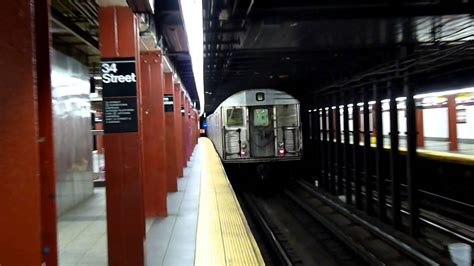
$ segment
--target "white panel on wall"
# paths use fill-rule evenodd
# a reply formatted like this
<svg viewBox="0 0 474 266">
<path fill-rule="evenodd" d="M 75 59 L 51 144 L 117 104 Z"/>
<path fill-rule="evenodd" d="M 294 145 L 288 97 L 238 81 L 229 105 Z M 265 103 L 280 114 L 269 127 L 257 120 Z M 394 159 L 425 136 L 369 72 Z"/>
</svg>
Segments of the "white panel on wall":
<svg viewBox="0 0 474 266">
<path fill-rule="evenodd" d="M 400 133 L 398 134 L 401 136 L 406 136 L 406 121 L 405 110 L 398 110 L 398 128 Z"/>
<path fill-rule="evenodd" d="M 423 117 L 424 123 L 423 121 L 424 137 L 444 138 L 448 138 L 448 115 L 447 108 L 430 108 L 428 109 L 423 109 Z"/>
<path fill-rule="evenodd" d="M 457 131 L 458 139 L 467 139 L 474 140 L 474 106 L 465 106 L 466 112 L 466 123 L 458 123 L 457 126 Z"/>
<path fill-rule="evenodd" d="M 383 134 L 384 136 L 388 136 L 390 132 L 390 113 L 388 112 L 384 112 L 382 113 L 383 129 Z"/>
</svg>

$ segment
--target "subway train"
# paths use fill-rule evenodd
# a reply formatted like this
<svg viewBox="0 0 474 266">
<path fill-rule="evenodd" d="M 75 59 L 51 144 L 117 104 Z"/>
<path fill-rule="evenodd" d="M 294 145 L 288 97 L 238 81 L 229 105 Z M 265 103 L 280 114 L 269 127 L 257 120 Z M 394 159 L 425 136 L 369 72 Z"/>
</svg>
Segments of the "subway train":
<svg viewBox="0 0 474 266">
<path fill-rule="evenodd" d="M 212 141 L 221 158 L 224 163 L 262 163 L 280 161 L 300 160 L 302 155 L 302 139 L 299 101 L 287 93 L 271 89 L 251 89 L 236 93 L 228 98 L 219 105 L 213 114 L 207 116 L 208 136 Z"/>
<path fill-rule="evenodd" d="M 224 100 L 206 120 L 207 126 L 207 134 L 213 143 L 233 184 L 250 184 L 254 187 L 264 187 L 265 192 L 273 190 L 272 186 L 279 184 L 298 174 L 294 170 L 301 161 L 303 152 L 300 107 L 299 101 L 292 96 L 284 92 L 271 89 L 249 89 L 238 92 Z M 270 182 L 256 182 L 256 180 L 265 180 Z"/>
</svg>

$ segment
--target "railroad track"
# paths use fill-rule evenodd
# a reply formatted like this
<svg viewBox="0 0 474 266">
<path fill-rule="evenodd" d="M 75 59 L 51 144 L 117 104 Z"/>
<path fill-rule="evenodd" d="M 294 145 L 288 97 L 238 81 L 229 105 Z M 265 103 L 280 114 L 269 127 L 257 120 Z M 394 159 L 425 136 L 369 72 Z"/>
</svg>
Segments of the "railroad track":
<svg viewBox="0 0 474 266">
<path fill-rule="evenodd" d="M 383 265 L 453 265 L 447 257 L 422 247 L 417 243 L 409 242 L 399 239 L 400 234 L 390 234 L 366 221 L 344 207 L 325 193 L 317 192 L 312 186 L 300 181 L 296 181 L 293 189 L 284 191 L 288 196 L 332 231 L 344 241 L 351 244 L 350 246 L 372 264 Z M 417 246 L 416 250 L 413 246 Z"/>
<path fill-rule="evenodd" d="M 262 231 L 265 236 L 267 244 L 273 251 L 276 265 L 367 265 L 368 261 L 364 260 L 330 231 L 312 217 L 303 209 L 296 205 L 288 196 L 284 195 L 268 198 L 259 198 L 249 194 L 245 194 L 241 198 L 244 202 L 246 212 L 251 214 L 253 223 L 259 225 L 259 231 Z"/>
<path fill-rule="evenodd" d="M 474 245 L 474 228 L 464 223 L 460 222 L 454 220 L 439 214 L 432 210 L 420 209 L 420 221 L 423 227 L 422 234 L 427 240 L 432 240 L 428 242 L 434 243 L 437 242 L 438 244 L 442 242 L 450 243 L 455 242 L 461 242 Z M 321 191 L 317 191 L 310 183 L 297 180 L 297 184 L 309 190 L 313 193 L 321 194 Z M 404 219 L 408 219 L 409 213 L 406 202 L 402 202 L 401 207 L 401 214 Z M 391 208 L 391 198 L 387 196 L 386 210 L 387 208 L 387 216 Z M 377 192 L 375 190 L 374 193 L 373 200 L 375 209 L 378 202 Z M 442 252 L 445 247 L 440 247 L 440 245 L 431 246 Z M 365 196 L 364 191 L 361 196 Z"/>
</svg>

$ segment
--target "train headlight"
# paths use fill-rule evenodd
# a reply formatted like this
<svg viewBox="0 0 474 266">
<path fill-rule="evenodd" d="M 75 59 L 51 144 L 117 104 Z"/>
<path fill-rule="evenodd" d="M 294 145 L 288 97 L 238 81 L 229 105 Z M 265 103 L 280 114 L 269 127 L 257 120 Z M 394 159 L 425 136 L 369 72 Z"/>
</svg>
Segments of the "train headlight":
<svg viewBox="0 0 474 266">
<path fill-rule="evenodd" d="M 285 151 L 283 147 L 280 147 L 278 150 L 278 154 L 281 156 L 285 154 Z"/>
<path fill-rule="evenodd" d="M 247 148 L 247 144 L 243 143 L 245 144 L 242 144 L 242 148 L 245 149 Z"/>
</svg>

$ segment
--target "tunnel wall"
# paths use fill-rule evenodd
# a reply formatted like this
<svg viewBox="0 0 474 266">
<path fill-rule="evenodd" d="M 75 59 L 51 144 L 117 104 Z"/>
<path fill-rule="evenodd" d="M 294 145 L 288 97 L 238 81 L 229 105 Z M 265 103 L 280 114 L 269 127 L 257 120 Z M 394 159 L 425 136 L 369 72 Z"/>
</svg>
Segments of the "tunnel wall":
<svg viewBox="0 0 474 266">
<path fill-rule="evenodd" d="M 93 192 L 92 153 L 93 148 L 91 130 L 91 110 L 89 97 L 90 87 L 89 76 L 87 67 L 75 60 L 57 51 L 53 51 L 52 60 L 52 72 L 51 74 L 52 82 L 53 118 L 55 155 L 57 211 L 59 215 L 71 208 L 90 196 Z"/>
</svg>

